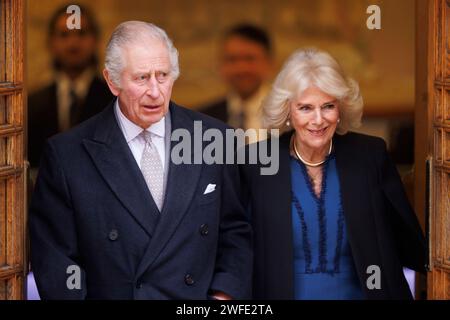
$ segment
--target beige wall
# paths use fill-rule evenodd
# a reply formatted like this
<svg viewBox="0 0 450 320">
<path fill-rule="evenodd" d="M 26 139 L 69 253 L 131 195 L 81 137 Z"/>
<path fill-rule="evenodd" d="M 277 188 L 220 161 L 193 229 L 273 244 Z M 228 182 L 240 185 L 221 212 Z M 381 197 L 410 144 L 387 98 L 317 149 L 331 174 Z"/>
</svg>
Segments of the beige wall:
<svg viewBox="0 0 450 320">
<path fill-rule="evenodd" d="M 414 103 L 414 0 L 383 1 L 349 0 L 291 0 L 239 0 L 220 1 L 216 0 L 164 0 L 93 0 L 70 2 L 84 4 L 96 13 L 104 34 L 101 44 L 101 57 L 108 37 L 115 26 L 122 21 L 131 19 L 151 21 L 165 29 L 173 39 L 180 52 L 181 76 L 174 89 L 174 100 L 181 104 L 194 107 L 221 95 L 225 89 L 216 71 L 217 39 L 222 30 L 235 23 L 246 21 L 257 23 L 267 28 L 273 38 L 276 47 L 277 67 L 281 66 L 283 60 L 295 49 L 302 46 L 315 46 L 328 50 L 340 60 L 344 67 L 360 82 L 368 113 L 412 112 Z M 47 83 L 51 77 L 48 57 L 45 45 L 46 28 L 50 14 L 67 1 L 43 0 L 28 0 L 28 83 L 30 92 Z M 379 4 L 382 12 L 382 29 L 371 31 L 366 28 L 366 7 L 371 4 Z"/>
</svg>

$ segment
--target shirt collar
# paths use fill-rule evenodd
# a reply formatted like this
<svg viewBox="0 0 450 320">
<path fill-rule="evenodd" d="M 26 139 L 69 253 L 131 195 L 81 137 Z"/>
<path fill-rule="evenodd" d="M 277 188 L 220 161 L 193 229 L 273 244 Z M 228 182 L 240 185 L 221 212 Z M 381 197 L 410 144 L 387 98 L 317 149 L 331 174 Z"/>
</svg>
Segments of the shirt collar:
<svg viewBox="0 0 450 320">
<path fill-rule="evenodd" d="M 232 114 L 238 114 L 242 112 L 246 114 L 253 115 L 258 113 L 261 103 L 266 94 L 267 94 L 268 88 L 266 84 L 262 84 L 254 94 L 244 101 L 237 93 L 233 91 L 228 94 L 227 97 L 229 112 Z"/>
<path fill-rule="evenodd" d="M 95 77 L 95 72 L 92 68 L 88 68 L 80 74 L 77 78 L 73 80 L 69 78 L 66 74 L 62 72 L 58 72 L 55 76 L 56 81 L 58 88 L 59 88 L 68 92 L 72 89 L 75 91 L 76 95 L 80 98 L 84 98 L 86 95 L 93 78 Z"/>
<path fill-rule="evenodd" d="M 128 143 L 134 139 L 142 133 L 143 129 L 128 119 L 122 112 L 119 105 L 119 100 L 117 97 L 115 104 L 115 110 L 120 126 L 125 137 L 127 142 Z M 159 137 L 164 138 L 165 136 L 165 115 L 161 120 L 153 124 L 149 127 L 144 129 Z"/>
</svg>

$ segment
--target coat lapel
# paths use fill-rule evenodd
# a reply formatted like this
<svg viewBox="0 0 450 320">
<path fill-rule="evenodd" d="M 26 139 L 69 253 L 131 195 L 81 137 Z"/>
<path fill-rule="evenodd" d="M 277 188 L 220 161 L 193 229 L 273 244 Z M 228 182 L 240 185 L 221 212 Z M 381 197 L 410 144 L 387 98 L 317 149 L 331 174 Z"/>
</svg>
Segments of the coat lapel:
<svg viewBox="0 0 450 320">
<path fill-rule="evenodd" d="M 285 299 L 294 299 L 294 255 L 292 225 L 292 216 L 291 205 L 292 201 L 291 188 L 291 181 L 290 146 L 290 140 L 293 132 L 288 132 L 281 136 L 279 141 L 280 145 L 279 161 L 280 161 L 279 173 L 269 177 L 268 188 L 275 188 L 273 191 L 273 197 L 268 197 L 269 201 L 276 204 L 276 209 L 267 213 L 271 215 L 267 220 L 272 222 L 270 224 L 278 243 L 273 253 L 274 260 L 277 265 L 276 269 L 279 273 L 278 276 L 280 280 L 278 284 L 285 284 L 285 286 L 277 286 L 272 289 L 276 290 L 280 290 L 280 292 L 273 293 L 273 296 L 279 296 Z"/>
<path fill-rule="evenodd" d="M 158 221 L 159 215 L 157 207 L 152 198 L 144 179 L 127 143 L 120 129 L 115 116 L 114 107 L 114 102 L 101 114 L 99 124 L 92 139 L 85 139 L 83 142 L 85 147 L 91 158 L 101 175 L 115 195 L 143 229 L 151 236 Z"/>
<path fill-rule="evenodd" d="M 180 222 L 186 213 L 196 190 L 201 171 L 202 165 L 198 164 L 182 164 L 176 165 L 171 161 L 169 161 L 169 168 L 165 198 L 164 205 L 162 209 L 160 220 L 154 234 L 154 240 L 150 242 L 145 254 L 138 268 L 137 276 L 142 275 L 150 266 L 165 246 L 177 228 Z M 181 108 L 171 103 L 170 109 L 172 124 L 172 132 L 177 129 L 183 129 L 188 130 L 191 136 L 191 141 L 193 146 L 194 128 L 194 120 L 186 115 Z M 178 142 L 171 142 L 171 151 Z"/>
</svg>

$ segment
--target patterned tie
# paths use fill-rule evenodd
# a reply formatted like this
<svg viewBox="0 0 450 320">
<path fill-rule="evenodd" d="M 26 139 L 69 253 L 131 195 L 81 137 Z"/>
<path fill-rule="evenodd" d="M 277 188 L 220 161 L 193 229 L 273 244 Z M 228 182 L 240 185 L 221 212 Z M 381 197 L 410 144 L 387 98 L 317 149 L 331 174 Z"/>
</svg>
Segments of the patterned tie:
<svg viewBox="0 0 450 320">
<path fill-rule="evenodd" d="M 150 132 L 144 130 L 141 134 L 145 141 L 145 145 L 140 164 L 141 164 L 141 170 L 147 185 L 156 204 L 160 212 L 162 207 L 163 201 L 163 177 L 164 175 L 163 170 L 162 163 L 156 148 L 152 141 Z"/>
<path fill-rule="evenodd" d="M 239 112 L 236 114 L 231 114 L 228 123 L 229 125 L 236 129 L 240 128 L 244 130 L 246 129 L 245 126 L 245 121 L 246 116 L 243 110 L 243 108 L 241 108 Z"/>
</svg>

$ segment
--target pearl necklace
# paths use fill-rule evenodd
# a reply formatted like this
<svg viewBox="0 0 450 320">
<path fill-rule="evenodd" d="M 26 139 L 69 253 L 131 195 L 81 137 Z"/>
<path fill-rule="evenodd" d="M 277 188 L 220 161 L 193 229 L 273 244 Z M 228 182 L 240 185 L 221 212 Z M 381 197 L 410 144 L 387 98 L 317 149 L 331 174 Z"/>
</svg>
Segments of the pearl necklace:
<svg viewBox="0 0 450 320">
<path fill-rule="evenodd" d="M 293 148 L 295 153 L 299 160 L 303 162 L 305 165 L 313 167 L 317 167 L 323 164 L 326 160 L 326 158 L 323 160 L 319 162 L 315 163 L 309 162 L 303 159 L 300 155 L 297 149 L 296 144 L 295 136 L 294 135 Z M 328 155 L 330 155 L 332 148 L 333 143 L 331 139 L 330 143 L 329 152 L 328 150 Z"/>
</svg>

